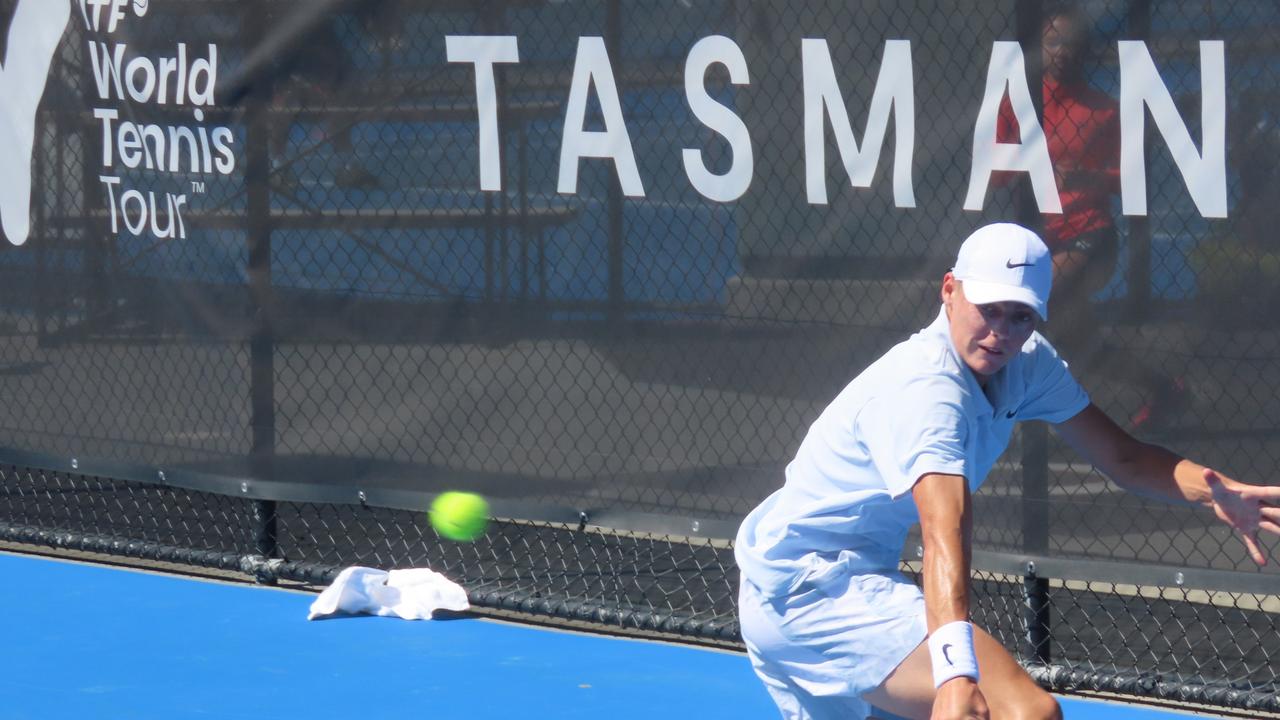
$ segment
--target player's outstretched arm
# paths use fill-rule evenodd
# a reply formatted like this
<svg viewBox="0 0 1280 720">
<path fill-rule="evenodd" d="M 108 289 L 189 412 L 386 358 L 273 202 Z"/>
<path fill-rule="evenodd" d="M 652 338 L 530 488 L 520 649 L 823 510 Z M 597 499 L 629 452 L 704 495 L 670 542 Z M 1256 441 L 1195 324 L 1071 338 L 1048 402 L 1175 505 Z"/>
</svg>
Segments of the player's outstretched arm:
<svg viewBox="0 0 1280 720">
<path fill-rule="evenodd" d="M 1058 433 L 1097 468 L 1122 487 L 1131 492 L 1172 502 L 1196 504 L 1212 510 L 1219 519 L 1233 528 L 1241 537 L 1251 558 L 1259 565 L 1266 565 L 1267 559 L 1259 541 L 1259 532 L 1263 531 L 1280 535 L 1280 487 L 1253 485 L 1238 481 L 1156 445 L 1139 441 L 1121 428 L 1091 403 L 1084 411 L 1056 426 Z"/>
<path fill-rule="evenodd" d="M 931 718 L 941 720 L 978 718 L 984 720 L 989 717 L 987 702 L 978 687 L 978 667 L 969 612 L 969 577 L 971 558 L 972 507 L 967 481 L 961 475 L 927 474 L 918 480 L 912 492 L 919 513 L 924 551 L 923 566 L 923 592 L 925 599 L 930 652 L 936 689 Z"/>
</svg>

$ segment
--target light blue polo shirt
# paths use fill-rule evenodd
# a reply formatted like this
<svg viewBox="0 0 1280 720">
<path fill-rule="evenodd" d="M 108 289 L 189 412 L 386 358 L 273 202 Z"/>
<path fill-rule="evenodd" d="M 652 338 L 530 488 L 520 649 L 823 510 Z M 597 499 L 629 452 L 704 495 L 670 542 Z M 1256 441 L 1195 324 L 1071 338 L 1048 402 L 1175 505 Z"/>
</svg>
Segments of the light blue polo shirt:
<svg viewBox="0 0 1280 720">
<path fill-rule="evenodd" d="M 963 475 L 975 492 L 1007 445 L 1015 422 L 1037 419 L 1059 424 L 1086 408 L 1090 399 L 1048 342 L 1035 332 L 1014 358 L 988 381 L 985 391 L 957 353 L 951 341 L 945 309 L 932 324 L 890 350 L 847 385 L 810 428 L 793 461 L 787 466 L 785 484 L 745 517 L 736 538 L 735 555 L 741 574 L 768 597 L 788 595 L 806 581 L 816 583 L 849 573 L 896 571 L 908 531 L 919 519 L 910 491 L 920 477 L 929 473 Z"/>
</svg>

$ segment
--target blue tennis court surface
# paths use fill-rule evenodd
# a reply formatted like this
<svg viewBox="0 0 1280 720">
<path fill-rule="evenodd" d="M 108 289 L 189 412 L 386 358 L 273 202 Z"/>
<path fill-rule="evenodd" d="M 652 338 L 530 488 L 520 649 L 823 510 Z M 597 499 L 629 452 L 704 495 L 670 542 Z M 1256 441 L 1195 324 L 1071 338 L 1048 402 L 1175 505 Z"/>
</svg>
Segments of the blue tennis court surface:
<svg viewBox="0 0 1280 720">
<path fill-rule="evenodd" d="M 108 719 L 454 718 L 461 720 L 567 718 L 741 720 L 778 718 L 772 703 L 741 654 L 652 642 L 572 633 L 472 618 L 419 622 L 361 616 L 308 622 L 305 614 L 315 595 L 226 584 L 0 553 L 0 613 L 4 623 L 0 667 L 0 718 L 7 720 Z M 1170 720 L 1189 716 L 1086 700 L 1063 699 L 1069 720 Z"/>
</svg>

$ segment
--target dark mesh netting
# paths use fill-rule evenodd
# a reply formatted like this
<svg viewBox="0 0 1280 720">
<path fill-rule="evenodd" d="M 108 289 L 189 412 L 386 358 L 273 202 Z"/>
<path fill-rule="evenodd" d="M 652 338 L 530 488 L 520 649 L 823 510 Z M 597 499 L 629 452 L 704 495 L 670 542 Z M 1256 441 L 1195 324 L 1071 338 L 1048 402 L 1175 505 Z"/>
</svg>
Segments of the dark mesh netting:
<svg viewBox="0 0 1280 720">
<path fill-rule="evenodd" d="M 777 487 L 803 435 L 830 399 L 867 364 L 936 315 L 939 281 L 968 232 L 991 221 L 1020 221 L 1081 262 L 1057 287 L 1046 333 L 1101 408 L 1129 431 L 1250 482 L 1268 484 L 1280 453 L 1277 209 L 1277 7 L 1271 2 L 1092 0 L 1083 3 L 554 1 L 154 0 L 120 10 L 0 0 L 0 40 L 28 32 L 50 63 L 5 61 L 18 91 L 0 110 L 16 129 L 32 124 L 29 198 L 22 152 L 0 161 L 5 239 L 0 248 L 0 539 L 324 583 L 345 565 L 430 566 L 460 580 L 481 605 L 731 644 L 738 641 L 732 539 L 741 517 Z M 1273 565 L 1259 570 L 1212 514 L 1123 493 L 1041 424 L 1027 423 L 975 498 L 975 615 L 1051 688 L 1118 691 L 1253 710 L 1280 711 L 1273 648 L 1280 582 Z M 423 511 L 449 488 L 484 493 L 498 518 L 479 542 L 458 545 L 435 536 Z M 1035 137 L 1045 154 L 1010 160 L 997 149 Z"/>
</svg>

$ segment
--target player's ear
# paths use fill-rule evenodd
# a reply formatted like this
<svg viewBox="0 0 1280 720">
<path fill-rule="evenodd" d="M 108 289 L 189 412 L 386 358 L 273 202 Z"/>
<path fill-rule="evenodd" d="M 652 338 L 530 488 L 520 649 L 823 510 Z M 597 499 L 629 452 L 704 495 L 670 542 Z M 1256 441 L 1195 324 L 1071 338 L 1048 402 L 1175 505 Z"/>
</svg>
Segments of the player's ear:
<svg viewBox="0 0 1280 720">
<path fill-rule="evenodd" d="M 951 299 L 955 292 L 957 280 L 952 272 L 948 271 L 943 278 L 940 289 L 940 299 L 942 303 L 950 309 Z"/>
</svg>

